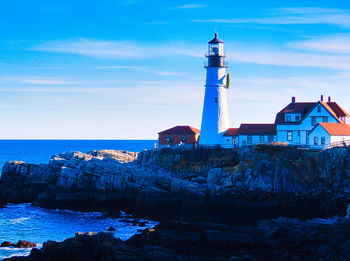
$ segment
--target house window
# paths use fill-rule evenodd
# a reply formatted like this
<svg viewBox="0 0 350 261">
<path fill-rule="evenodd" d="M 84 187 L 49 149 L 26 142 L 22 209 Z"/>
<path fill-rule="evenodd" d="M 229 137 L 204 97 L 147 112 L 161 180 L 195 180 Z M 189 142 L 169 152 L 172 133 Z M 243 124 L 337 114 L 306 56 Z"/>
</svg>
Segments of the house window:
<svg viewBox="0 0 350 261">
<path fill-rule="evenodd" d="M 324 117 L 323 118 L 323 122 L 328 122 L 328 117 L 326 116 Z"/>
<path fill-rule="evenodd" d="M 293 141 L 293 131 L 287 131 L 287 141 Z"/>
<path fill-rule="evenodd" d="M 314 145 L 318 145 L 318 137 L 314 137 Z"/>
<path fill-rule="evenodd" d="M 321 145 L 325 145 L 325 137 L 321 137 Z"/>
<path fill-rule="evenodd" d="M 215 98 L 215 103 L 219 102 L 218 101 L 218 98 L 216 96 Z"/>
<path fill-rule="evenodd" d="M 309 132 L 307 132 L 306 135 L 306 144 L 308 145 L 310 142 Z"/>
<path fill-rule="evenodd" d="M 320 112 L 321 112 L 321 106 L 318 106 L 317 111 Z"/>
<path fill-rule="evenodd" d="M 247 144 L 252 144 L 252 136 L 250 135 L 248 136 L 247 137 Z"/>
<path fill-rule="evenodd" d="M 315 126 L 316 124 L 316 117 L 311 117 L 312 122 L 311 123 L 312 126 Z"/>
<path fill-rule="evenodd" d="M 236 144 L 236 137 L 233 137 L 232 142 L 234 144 Z"/>
<path fill-rule="evenodd" d="M 286 121 L 289 122 L 291 121 L 291 116 L 289 115 L 286 116 Z"/>
<path fill-rule="evenodd" d="M 259 139 L 260 143 L 264 143 L 264 136 L 262 135 L 260 135 Z"/>
<path fill-rule="evenodd" d="M 186 136 L 182 136 L 181 139 L 182 142 L 185 143 L 186 143 L 187 137 Z"/>
<path fill-rule="evenodd" d="M 170 137 L 166 137 L 167 144 L 168 143 L 172 143 L 172 137 L 168 136 Z"/>
<path fill-rule="evenodd" d="M 274 141 L 274 136 L 272 135 L 268 135 L 268 142 L 270 143 Z"/>
<path fill-rule="evenodd" d="M 295 118 L 296 121 L 299 121 L 300 120 L 300 116 L 298 115 L 296 115 Z"/>
</svg>

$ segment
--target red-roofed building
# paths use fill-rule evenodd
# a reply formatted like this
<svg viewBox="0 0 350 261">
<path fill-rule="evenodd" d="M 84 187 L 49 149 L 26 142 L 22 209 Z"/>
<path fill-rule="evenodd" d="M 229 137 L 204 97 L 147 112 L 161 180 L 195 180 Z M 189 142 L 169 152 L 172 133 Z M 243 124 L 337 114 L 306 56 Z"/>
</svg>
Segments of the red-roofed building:
<svg viewBox="0 0 350 261">
<path fill-rule="evenodd" d="M 326 145 L 340 143 L 345 142 L 349 143 L 350 141 L 350 127 L 348 124 L 342 123 L 328 123 L 322 122 L 317 125 L 311 130 L 309 135 L 310 139 L 310 146 L 313 147 L 320 148 L 325 146 Z"/>
<path fill-rule="evenodd" d="M 191 126 L 175 126 L 175 127 L 168 129 L 158 133 L 159 137 L 158 142 L 160 147 L 161 146 L 168 146 L 185 144 L 189 144 L 194 145 L 198 144 L 199 137 L 200 133 L 200 130 Z"/>
<path fill-rule="evenodd" d="M 276 119 L 275 121 L 277 133 L 277 141 L 295 145 L 313 145 L 314 141 L 310 139 L 310 132 L 320 123 L 350 123 L 350 115 L 335 102 L 332 102 L 330 97 L 328 97 L 328 102 L 323 102 L 323 97 L 322 95 L 320 101 L 316 102 L 296 102 L 295 96 L 290 103 L 276 115 Z"/>
<path fill-rule="evenodd" d="M 264 144 L 272 142 L 276 140 L 276 124 L 249 124 L 243 123 L 245 124 L 241 124 L 239 128 L 230 128 L 226 131 L 224 135 L 223 135 L 226 139 L 227 144 L 225 145 L 233 144 L 233 146 L 241 146 L 259 144 L 264 143 Z"/>
</svg>

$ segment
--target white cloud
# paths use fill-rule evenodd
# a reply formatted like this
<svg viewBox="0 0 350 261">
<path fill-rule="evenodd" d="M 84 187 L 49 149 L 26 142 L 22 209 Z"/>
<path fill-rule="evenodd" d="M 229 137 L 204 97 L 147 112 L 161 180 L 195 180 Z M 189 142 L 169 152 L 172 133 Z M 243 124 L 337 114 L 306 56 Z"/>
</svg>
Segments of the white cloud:
<svg viewBox="0 0 350 261">
<path fill-rule="evenodd" d="M 202 50 L 199 50 L 197 46 L 176 42 L 159 45 L 127 41 L 108 41 L 84 39 L 78 39 L 80 40 L 52 41 L 46 42 L 30 48 L 30 50 L 46 52 L 61 53 L 72 54 L 104 59 L 142 59 L 152 57 L 170 56 L 179 55 L 197 57 L 203 57 Z"/>
<path fill-rule="evenodd" d="M 321 37 L 310 39 L 311 40 L 293 42 L 288 44 L 287 46 L 292 48 L 308 50 L 321 52 L 342 53 L 350 53 L 350 35 L 330 35 L 332 36 Z"/>
<path fill-rule="evenodd" d="M 199 4 L 184 4 L 186 5 L 182 5 L 174 7 L 170 7 L 169 9 L 188 9 L 201 8 L 206 6 L 207 5 Z"/>
<path fill-rule="evenodd" d="M 156 76 L 157 75 L 164 76 L 179 76 L 184 74 L 179 72 L 165 71 L 155 71 Z"/>
<path fill-rule="evenodd" d="M 283 51 L 268 49 L 270 50 L 256 48 L 250 47 L 252 48 L 235 48 L 235 52 L 227 52 L 227 60 L 250 63 L 279 66 L 291 66 L 308 67 L 323 68 L 339 70 L 350 70 L 350 56 L 344 55 L 316 54 L 315 54 L 285 50 Z"/>
<path fill-rule="evenodd" d="M 0 83 L 18 83 L 23 84 L 42 85 L 64 85 L 73 84 L 77 82 L 56 78 L 52 78 L 32 77 L 3 77 L 1 78 L 0 79 Z"/>
<path fill-rule="evenodd" d="M 349 11 L 344 9 L 330 8 L 324 8 L 306 7 L 292 7 L 288 8 L 279 8 L 274 10 L 281 13 L 292 14 L 333 14 L 348 13 Z"/>
<path fill-rule="evenodd" d="M 350 11 L 348 10 L 337 9 L 321 8 L 308 8 L 302 7 L 300 8 L 288 8 L 276 9 L 273 15 L 265 17 L 259 18 L 248 18 L 236 19 L 238 18 L 230 19 L 231 18 L 223 19 L 204 19 L 192 20 L 195 22 L 226 23 L 239 24 L 277 24 L 281 25 L 286 24 L 326 24 L 339 26 L 347 28 L 350 28 Z"/>
<path fill-rule="evenodd" d="M 126 65 L 117 65 L 113 66 L 113 65 L 111 66 L 98 66 L 95 68 L 100 69 L 127 69 L 142 70 L 150 68 L 147 66 L 142 66 Z"/>
</svg>

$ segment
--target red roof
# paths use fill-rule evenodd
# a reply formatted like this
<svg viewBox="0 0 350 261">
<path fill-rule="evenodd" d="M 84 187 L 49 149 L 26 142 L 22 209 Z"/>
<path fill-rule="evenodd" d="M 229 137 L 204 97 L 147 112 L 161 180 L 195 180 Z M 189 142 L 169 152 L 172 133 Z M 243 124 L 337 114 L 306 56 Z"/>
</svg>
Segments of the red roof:
<svg viewBox="0 0 350 261">
<path fill-rule="evenodd" d="M 348 124 L 342 123 L 330 123 L 320 122 L 319 125 L 320 125 L 332 136 L 350 136 L 350 128 Z"/>
<path fill-rule="evenodd" d="M 173 134 L 178 135 L 195 134 L 200 133 L 200 130 L 191 126 L 187 126 L 187 125 L 185 126 L 176 126 L 172 128 L 168 129 L 158 133 L 159 134 Z"/>
<path fill-rule="evenodd" d="M 237 136 L 238 134 L 238 132 L 239 128 L 230 128 L 222 135 L 225 136 Z"/>
<path fill-rule="evenodd" d="M 338 117 L 341 117 L 350 116 L 350 114 L 348 113 L 341 107 L 335 102 L 327 102 L 328 106 L 333 110 Z"/>
<path fill-rule="evenodd" d="M 294 124 L 297 122 L 286 122 L 285 119 L 285 114 L 288 113 L 297 113 L 301 114 L 302 119 L 306 117 L 312 110 L 315 107 L 320 103 L 321 104 L 337 119 L 341 122 L 340 117 L 349 116 L 350 116 L 348 113 L 335 102 L 323 102 L 319 101 L 321 102 L 301 102 L 291 103 L 288 105 L 283 109 L 276 115 L 275 123 L 277 124 L 290 123 Z"/>
<path fill-rule="evenodd" d="M 241 124 L 238 130 L 238 135 L 276 135 L 276 125 L 274 124 Z"/>
</svg>

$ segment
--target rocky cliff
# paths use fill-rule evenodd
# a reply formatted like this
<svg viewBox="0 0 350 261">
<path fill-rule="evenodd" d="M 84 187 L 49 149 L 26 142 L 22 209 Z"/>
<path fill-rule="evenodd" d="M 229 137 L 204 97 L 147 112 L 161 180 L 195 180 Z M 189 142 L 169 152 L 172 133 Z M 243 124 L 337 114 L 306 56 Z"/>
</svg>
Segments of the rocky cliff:
<svg viewBox="0 0 350 261">
<path fill-rule="evenodd" d="M 285 205 L 291 194 L 302 206 L 303 194 L 318 194 L 318 196 L 309 196 L 308 200 L 322 211 L 337 212 L 342 204 L 341 213 L 345 214 L 347 197 L 341 196 L 348 193 L 350 186 L 349 166 L 350 162 L 350 148 L 335 148 L 319 152 L 286 147 L 257 145 L 236 150 L 228 149 L 168 149 L 144 151 L 139 153 L 112 150 L 94 151 L 87 153 L 71 152 L 53 156 L 48 164 L 30 164 L 22 162 L 9 162 L 4 165 L 0 182 L 1 197 L 4 202 L 32 202 L 37 205 L 50 208 L 65 208 L 81 210 L 126 210 L 143 215 L 152 213 L 158 217 L 163 214 L 186 215 L 187 211 L 206 208 L 220 212 L 227 208 L 238 208 L 241 204 L 247 207 L 248 202 L 241 202 L 242 197 L 252 202 L 265 202 L 257 206 L 252 206 L 252 213 L 258 208 L 270 207 L 272 211 L 281 209 L 280 205 Z M 334 197 L 342 199 L 340 204 L 329 201 Z M 328 201 L 333 207 L 321 209 Z M 323 197 L 328 197 L 327 202 L 321 202 Z"/>
</svg>

